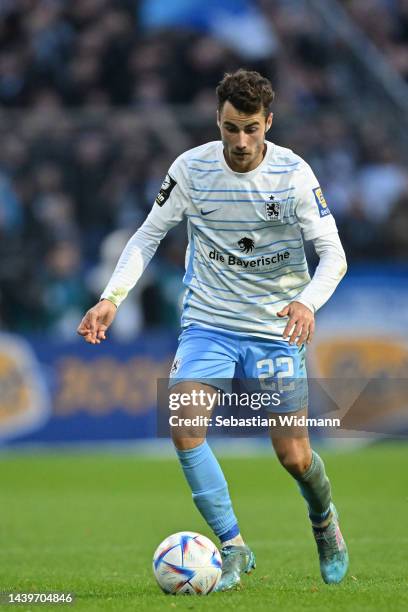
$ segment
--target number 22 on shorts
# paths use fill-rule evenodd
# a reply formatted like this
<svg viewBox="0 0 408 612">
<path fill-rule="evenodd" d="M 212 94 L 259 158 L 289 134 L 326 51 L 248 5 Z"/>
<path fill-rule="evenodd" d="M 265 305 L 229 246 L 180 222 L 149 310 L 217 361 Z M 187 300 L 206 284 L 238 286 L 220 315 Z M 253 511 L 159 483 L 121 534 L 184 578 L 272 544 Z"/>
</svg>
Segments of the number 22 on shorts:
<svg viewBox="0 0 408 612">
<path fill-rule="evenodd" d="M 285 382 L 285 378 L 294 378 L 294 365 L 293 358 L 285 356 L 283 357 L 278 357 L 274 359 L 270 358 L 257 361 L 258 377 L 262 389 L 267 390 L 283 392 L 286 391 L 293 391 L 295 388 L 295 382 Z M 276 379 L 277 383 L 272 380 L 270 379 Z"/>
</svg>

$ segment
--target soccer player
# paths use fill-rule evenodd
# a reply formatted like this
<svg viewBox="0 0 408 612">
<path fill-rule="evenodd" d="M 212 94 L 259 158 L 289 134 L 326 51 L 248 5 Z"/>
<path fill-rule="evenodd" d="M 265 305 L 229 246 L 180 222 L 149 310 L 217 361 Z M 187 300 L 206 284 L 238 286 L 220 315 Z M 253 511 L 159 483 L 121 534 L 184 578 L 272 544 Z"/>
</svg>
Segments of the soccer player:
<svg viewBox="0 0 408 612">
<path fill-rule="evenodd" d="M 126 246 L 99 303 L 89 310 L 78 327 L 78 332 L 90 344 L 100 344 L 120 304 L 140 277 L 168 230 L 187 217 L 189 244 L 186 256 L 185 293 L 180 341 L 170 375 L 171 392 L 215 391 L 210 381 L 232 379 L 238 365 L 247 379 L 292 377 L 297 380 L 305 380 L 305 347 L 313 338 L 315 313 L 329 298 L 346 271 L 346 261 L 335 223 L 317 180 L 308 164 L 291 150 L 264 139 L 274 120 L 270 109 L 274 94 L 271 83 L 257 72 L 240 69 L 232 74 L 226 74 L 216 89 L 218 101 L 217 120 L 222 140 L 207 143 L 183 153 L 171 166 L 148 217 Z M 255 568 L 255 556 L 241 536 L 223 472 L 205 439 L 205 430 L 172 428 L 172 435 L 178 457 L 198 509 L 221 542 L 223 571 L 218 590 L 231 589 L 239 583 L 241 574 Z M 332 500 L 330 484 L 322 459 L 311 449 L 307 432 L 300 436 L 278 435 L 271 431 L 272 444 L 282 465 L 295 480 L 306 503 L 319 555 L 322 578 L 327 583 L 338 583 L 344 578 L 348 565 L 347 548 L 339 528 L 338 515 Z M 307 387 L 300 393 L 290 394 L 279 412 L 307 415 Z M 312 240 L 319 259 L 314 276 L 310 279 L 302 239 Z M 201 414 L 208 416 L 207 406 L 202 406 Z M 188 405 L 183 414 L 190 414 Z"/>
</svg>

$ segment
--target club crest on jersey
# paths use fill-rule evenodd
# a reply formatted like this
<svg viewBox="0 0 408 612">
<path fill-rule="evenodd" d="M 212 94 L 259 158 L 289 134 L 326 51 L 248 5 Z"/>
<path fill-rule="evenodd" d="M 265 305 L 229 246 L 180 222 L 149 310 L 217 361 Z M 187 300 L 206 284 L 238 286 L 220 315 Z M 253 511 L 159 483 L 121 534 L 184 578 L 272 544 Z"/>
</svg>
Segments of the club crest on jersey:
<svg viewBox="0 0 408 612">
<path fill-rule="evenodd" d="M 169 197 L 174 187 L 178 183 L 168 174 L 167 174 L 162 184 L 158 194 L 155 201 L 159 207 L 163 206 Z"/>
<path fill-rule="evenodd" d="M 315 198 L 319 211 L 320 217 L 323 217 L 331 214 L 326 201 L 322 192 L 322 188 L 318 187 L 314 189 L 313 190 L 313 191 Z"/>
<path fill-rule="evenodd" d="M 281 216 L 281 202 L 271 195 L 268 200 L 265 204 L 265 216 L 266 220 L 279 220 Z"/>
<path fill-rule="evenodd" d="M 240 248 L 244 253 L 248 253 L 252 251 L 254 248 L 254 241 L 251 239 L 246 237 L 242 237 L 238 242 L 238 244 Z"/>
</svg>

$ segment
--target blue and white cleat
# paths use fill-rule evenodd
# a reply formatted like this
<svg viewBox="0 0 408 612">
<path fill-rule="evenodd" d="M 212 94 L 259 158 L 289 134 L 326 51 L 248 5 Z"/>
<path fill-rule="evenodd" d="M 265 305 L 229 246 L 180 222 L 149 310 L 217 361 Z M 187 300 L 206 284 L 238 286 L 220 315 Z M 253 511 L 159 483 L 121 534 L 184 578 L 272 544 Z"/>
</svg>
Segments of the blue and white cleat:
<svg viewBox="0 0 408 612">
<path fill-rule="evenodd" d="M 320 569 L 322 577 L 325 583 L 330 584 L 340 583 L 347 573 L 349 562 L 347 547 L 340 530 L 337 510 L 333 504 L 331 504 L 331 519 L 329 524 L 324 528 L 313 527 L 314 537 L 317 545 L 320 563 Z"/>
<path fill-rule="evenodd" d="M 220 581 L 214 590 L 216 592 L 231 590 L 239 585 L 241 581 L 241 574 L 245 573 L 249 574 L 256 566 L 255 556 L 248 546 L 236 546 L 230 545 L 221 549 L 222 565 L 222 573 Z"/>
</svg>

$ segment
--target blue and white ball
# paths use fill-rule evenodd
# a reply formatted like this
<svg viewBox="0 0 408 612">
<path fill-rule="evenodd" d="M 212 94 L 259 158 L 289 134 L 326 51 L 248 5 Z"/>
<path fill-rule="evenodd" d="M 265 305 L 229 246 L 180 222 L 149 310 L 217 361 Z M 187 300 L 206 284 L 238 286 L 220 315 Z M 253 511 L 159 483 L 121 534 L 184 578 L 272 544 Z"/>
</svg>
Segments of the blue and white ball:
<svg viewBox="0 0 408 612">
<path fill-rule="evenodd" d="M 153 559 L 153 571 L 159 585 L 164 592 L 170 594 L 194 594 L 205 595 L 211 593 L 217 585 L 220 579 L 222 570 L 222 562 L 220 554 L 214 543 L 203 535 L 193 532 L 184 531 L 171 535 L 162 542 L 155 551 Z"/>
</svg>

